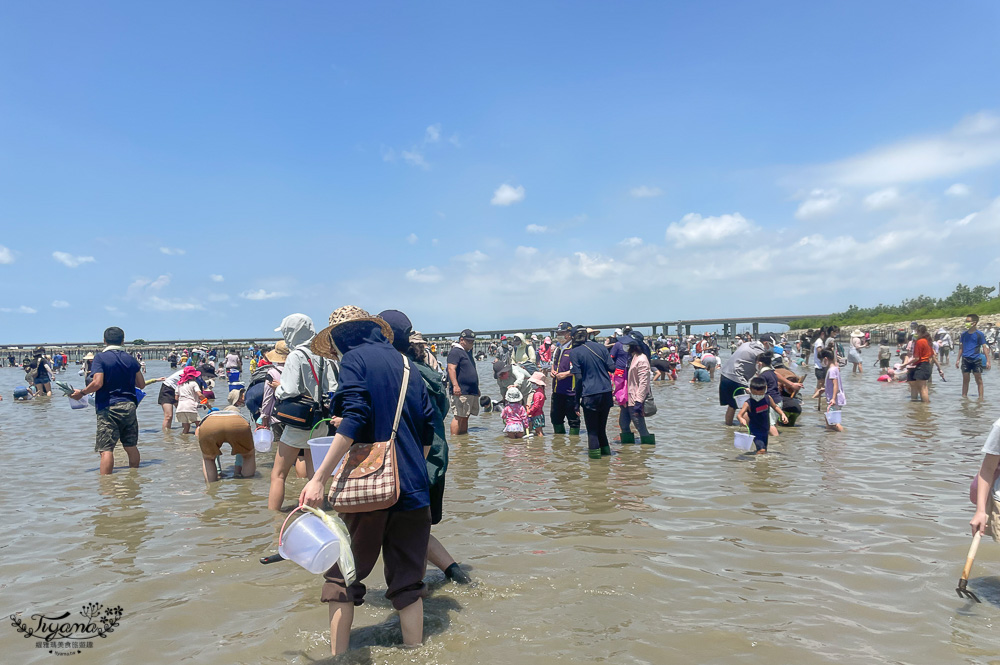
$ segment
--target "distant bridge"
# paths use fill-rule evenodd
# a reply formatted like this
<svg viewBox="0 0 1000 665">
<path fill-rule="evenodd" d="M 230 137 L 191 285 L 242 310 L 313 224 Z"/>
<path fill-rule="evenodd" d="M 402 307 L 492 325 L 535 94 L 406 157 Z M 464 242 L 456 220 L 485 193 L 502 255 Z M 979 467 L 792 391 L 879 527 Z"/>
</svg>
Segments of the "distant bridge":
<svg viewBox="0 0 1000 665">
<path fill-rule="evenodd" d="M 723 337 L 729 337 L 734 335 L 739 324 L 751 324 L 754 335 L 758 334 L 760 324 L 771 324 L 788 325 L 790 321 L 801 319 L 830 318 L 832 314 L 814 315 L 769 316 L 755 317 L 730 317 L 710 319 L 687 319 L 671 322 L 648 322 L 634 323 L 630 322 L 596 325 L 586 324 L 587 327 L 601 331 L 611 331 L 628 325 L 635 329 L 650 328 L 655 335 L 661 327 L 665 335 L 670 335 L 670 328 L 674 329 L 677 335 L 689 335 L 693 326 L 723 326 Z M 498 330 L 475 331 L 478 337 L 495 338 L 502 334 L 524 333 L 528 334 L 537 333 L 553 334 L 554 327 L 541 327 L 539 328 L 510 328 Z M 460 336 L 460 332 L 423 333 L 424 337 L 430 339 L 440 339 Z"/>
</svg>

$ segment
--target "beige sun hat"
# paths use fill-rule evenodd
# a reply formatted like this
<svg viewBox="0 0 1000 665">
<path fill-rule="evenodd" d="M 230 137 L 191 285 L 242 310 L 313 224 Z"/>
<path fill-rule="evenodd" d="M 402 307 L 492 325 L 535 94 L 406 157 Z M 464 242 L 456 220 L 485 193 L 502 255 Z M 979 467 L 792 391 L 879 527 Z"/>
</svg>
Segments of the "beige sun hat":
<svg viewBox="0 0 1000 665">
<path fill-rule="evenodd" d="M 427 342 L 419 331 L 412 331 L 410 335 L 408 340 L 410 344 L 427 344 Z"/>
<path fill-rule="evenodd" d="M 95 358 L 94 353 L 92 352 L 88 352 L 83 358 L 84 361 L 90 360 L 94 360 Z"/>
<path fill-rule="evenodd" d="M 313 340 L 310 347 L 313 352 L 321 356 L 332 359 L 338 356 L 331 339 L 331 333 L 337 328 L 346 324 L 367 322 L 377 325 L 390 344 L 393 340 L 393 333 L 388 323 L 381 318 L 370 314 L 361 308 L 353 305 L 347 305 L 334 310 L 329 317 L 329 326 L 318 333 Z"/>
<path fill-rule="evenodd" d="M 276 343 L 274 349 L 273 349 L 265 354 L 265 358 L 272 363 L 284 363 L 286 360 L 290 352 L 285 341 L 281 340 Z"/>
</svg>

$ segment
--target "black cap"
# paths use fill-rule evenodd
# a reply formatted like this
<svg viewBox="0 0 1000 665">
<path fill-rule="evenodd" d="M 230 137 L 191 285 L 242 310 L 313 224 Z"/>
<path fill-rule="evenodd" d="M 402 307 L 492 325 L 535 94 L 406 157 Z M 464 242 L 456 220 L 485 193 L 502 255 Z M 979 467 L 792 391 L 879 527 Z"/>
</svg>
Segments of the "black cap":
<svg viewBox="0 0 1000 665">
<path fill-rule="evenodd" d="M 511 364 L 499 360 L 493 363 L 494 379 L 498 378 L 502 374 L 511 371 Z"/>
<path fill-rule="evenodd" d="M 464 329 L 460 334 L 460 339 L 470 339 L 474 340 L 476 337 L 475 333 L 470 329 Z"/>
<path fill-rule="evenodd" d="M 564 321 L 559 323 L 555 330 L 558 332 L 568 332 L 572 331 L 573 327 L 571 323 Z"/>
<path fill-rule="evenodd" d="M 765 333 L 759 336 L 759 342 L 767 342 L 773 344 L 775 343 L 775 339 L 773 335 L 769 333 Z"/>
</svg>

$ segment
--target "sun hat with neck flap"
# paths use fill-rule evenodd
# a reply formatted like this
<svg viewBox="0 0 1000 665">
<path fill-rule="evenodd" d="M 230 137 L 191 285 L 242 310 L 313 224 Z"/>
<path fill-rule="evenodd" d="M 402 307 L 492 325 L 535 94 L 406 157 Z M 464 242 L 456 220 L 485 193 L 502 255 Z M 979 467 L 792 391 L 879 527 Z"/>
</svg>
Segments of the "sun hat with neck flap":
<svg viewBox="0 0 1000 665">
<path fill-rule="evenodd" d="M 327 358 L 334 359 L 354 346 L 361 343 L 374 329 L 378 328 L 387 341 L 391 344 L 393 337 L 393 332 L 388 323 L 379 317 L 373 316 L 359 307 L 348 305 L 334 310 L 329 317 L 329 325 L 317 334 L 311 344 L 311 349 L 314 353 Z"/>
</svg>

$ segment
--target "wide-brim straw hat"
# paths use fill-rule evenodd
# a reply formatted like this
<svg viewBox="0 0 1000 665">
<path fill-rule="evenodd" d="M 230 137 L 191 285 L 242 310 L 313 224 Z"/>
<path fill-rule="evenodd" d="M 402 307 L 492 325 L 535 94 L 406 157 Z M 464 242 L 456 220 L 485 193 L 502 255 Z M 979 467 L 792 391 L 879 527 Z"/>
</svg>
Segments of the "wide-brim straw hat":
<svg viewBox="0 0 1000 665">
<path fill-rule="evenodd" d="M 265 358 L 272 363 L 281 363 L 285 362 L 290 352 L 288 348 L 287 343 L 283 340 L 276 343 L 273 349 L 269 351 L 265 354 Z"/>
<path fill-rule="evenodd" d="M 373 316 L 358 306 L 347 305 L 334 310 L 329 317 L 329 325 L 317 334 L 310 345 L 311 350 L 318 355 L 328 358 L 336 358 L 337 354 L 331 339 L 331 333 L 339 327 L 353 323 L 362 323 L 367 322 L 378 326 L 389 343 L 393 342 L 393 333 L 388 323 L 379 317 Z"/>
<path fill-rule="evenodd" d="M 697 359 L 691 363 L 692 367 L 703 369 L 707 369 L 700 359 Z"/>
<path fill-rule="evenodd" d="M 856 329 L 851 333 L 851 337 L 863 337 L 864 335 L 862 331 L 858 329 Z"/>
<path fill-rule="evenodd" d="M 94 360 L 95 358 L 93 352 L 88 352 L 83 358 L 84 361 L 90 360 Z"/>
<path fill-rule="evenodd" d="M 528 380 L 532 383 L 541 386 L 545 386 L 545 375 L 539 371 L 535 371 Z"/>
</svg>

